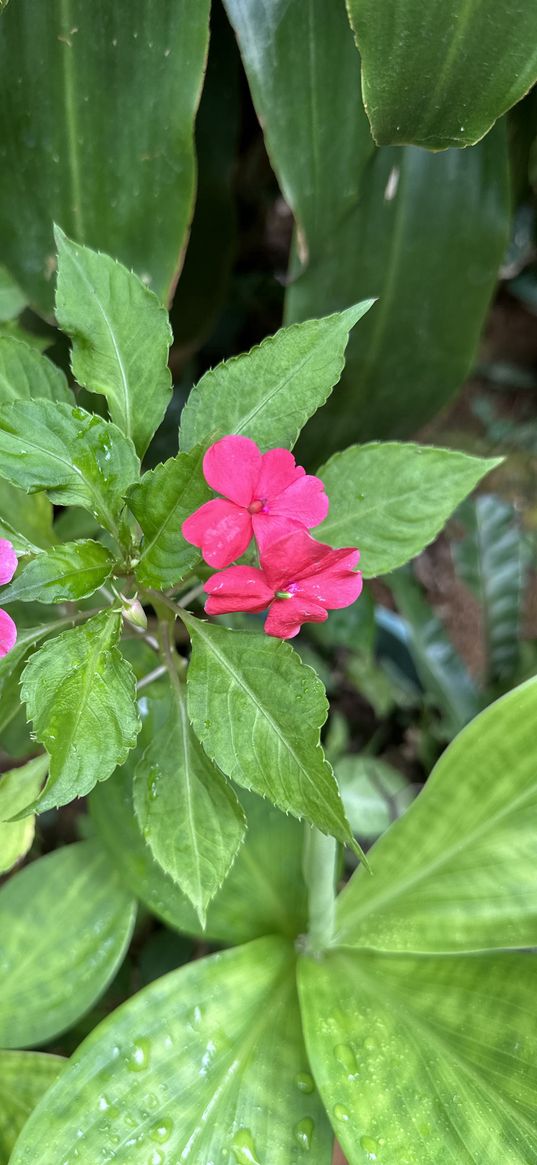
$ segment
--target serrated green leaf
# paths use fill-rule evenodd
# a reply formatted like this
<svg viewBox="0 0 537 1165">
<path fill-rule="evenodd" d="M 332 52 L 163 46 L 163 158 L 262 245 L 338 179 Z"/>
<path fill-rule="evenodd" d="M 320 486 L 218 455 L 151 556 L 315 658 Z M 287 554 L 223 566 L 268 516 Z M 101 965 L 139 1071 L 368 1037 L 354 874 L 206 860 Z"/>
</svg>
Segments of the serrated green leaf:
<svg viewBox="0 0 537 1165">
<path fill-rule="evenodd" d="M 106 780 L 117 766 L 122 764 L 135 743 L 140 726 L 135 697 L 135 679 L 131 668 L 116 646 L 121 632 L 121 616 L 109 611 L 95 616 L 82 626 L 62 633 L 34 654 L 26 666 L 21 681 L 21 695 L 33 724 L 35 737 L 43 744 L 50 756 L 50 773 L 48 782 L 36 805 L 39 812 L 68 802 L 89 792 L 98 781 Z"/>
<path fill-rule="evenodd" d="M 284 641 L 230 630 L 189 617 L 184 618 L 192 641 L 192 658 L 187 672 L 188 710 L 194 729 L 208 754 L 226 774 L 242 786 L 263 795 L 285 812 L 290 812 L 345 842 L 351 841 L 351 835 L 332 770 L 324 755 L 320 742 L 320 730 L 327 716 L 327 703 L 324 689 L 315 672 L 302 664 L 296 652 Z"/>
<path fill-rule="evenodd" d="M 431 1165 L 451 1161 L 461 1165 L 534 1165 L 537 1160 L 537 1041 L 535 1033 L 535 970 L 533 957 L 520 954 L 489 954 L 471 957 L 391 956 L 366 952 L 333 951 L 322 960 L 300 959 L 299 990 L 306 1045 L 319 1091 L 349 1165 L 375 1160 L 387 1165 Z"/>
<path fill-rule="evenodd" d="M 16 1140 L 27 1119 L 39 1100 L 58 1076 L 66 1062 L 62 1057 L 37 1052 L 19 1051 L 2 1051 L 0 1055 L 0 1165 L 7 1165 Z"/>
<path fill-rule="evenodd" d="M 360 567 L 366 578 L 390 572 L 415 556 L 434 539 L 456 507 L 489 471 L 501 463 L 501 459 L 483 459 L 439 448 L 391 442 L 354 446 L 334 456 L 317 471 L 324 483 L 330 500 L 329 516 L 315 531 L 315 536 L 335 546 L 358 546 L 361 553 Z"/>
<path fill-rule="evenodd" d="M 91 540 L 82 540 L 63 544 L 42 553 L 18 572 L 14 580 L 0 592 L 1 601 L 4 606 L 16 601 L 51 603 L 74 601 L 89 596 L 102 586 L 111 573 L 114 566 L 114 557 L 103 545 Z"/>
<path fill-rule="evenodd" d="M 0 335 L 0 406 L 17 400 L 30 399 L 44 399 L 63 402 L 74 405 L 75 399 L 63 372 L 36 349 L 18 339 Z"/>
<path fill-rule="evenodd" d="M 537 804 L 537 770 L 535 762 L 535 725 L 537 717 L 537 679 L 532 679 L 486 709 L 464 729 L 439 759 L 424 789 L 404 816 L 380 839 L 368 855 L 373 876 L 369 879 L 357 871 L 337 903 L 337 941 L 347 946 L 366 946 L 397 951 L 470 951 L 501 947 L 532 947 L 537 945 L 537 876 L 534 817 Z"/>
<path fill-rule="evenodd" d="M 232 359 L 207 372 L 193 389 L 181 416 L 180 443 L 182 448 L 189 449 L 197 442 L 226 434 L 239 433 L 256 441 L 263 450 L 277 446 L 292 448 L 304 424 L 323 405 L 340 376 L 344 365 L 344 356 L 350 330 L 375 302 L 369 299 L 343 312 L 282 329 L 250 352 Z"/>
<path fill-rule="evenodd" d="M 178 676 L 172 676 L 169 687 L 165 722 L 152 738 L 136 767 L 134 782 L 134 807 L 145 840 L 157 862 L 190 900 L 204 926 L 207 907 L 224 881 L 244 837 L 246 818 L 231 787 L 204 751 L 188 720 L 186 705 L 186 687 Z"/>
<path fill-rule="evenodd" d="M 139 463 L 132 445 L 117 427 L 79 408 L 72 408 L 63 402 L 41 401 L 20 401 L 0 408 L 0 474 L 13 484 L 31 492 L 46 490 L 51 501 L 63 505 L 78 505 L 89 509 L 94 516 L 113 533 L 117 533 L 119 518 L 124 505 L 123 496 L 138 474 Z"/>
<path fill-rule="evenodd" d="M 53 515 L 52 505 L 44 494 L 30 495 L 0 478 L 0 537 L 4 537 L 11 541 L 16 552 L 20 555 L 34 554 L 49 546 L 56 540 L 52 527 Z"/>
<path fill-rule="evenodd" d="M 181 533 L 182 522 L 213 495 L 203 478 L 202 463 L 205 447 L 198 446 L 188 453 L 181 453 L 144 474 L 141 480 L 128 491 L 126 501 L 144 533 L 135 575 L 143 585 L 164 588 L 180 582 L 200 560 L 199 550 L 184 539 Z"/>
<path fill-rule="evenodd" d="M 6 655 L 0 659 L 0 732 L 8 725 L 15 715 L 20 707 L 20 696 L 19 683 L 26 658 L 31 648 L 48 636 L 69 626 L 73 621 L 69 616 L 40 626 L 18 628 L 17 641 L 15 647 Z"/>
<path fill-rule="evenodd" d="M 4 322 L 12 320 L 21 314 L 27 304 L 27 300 L 21 289 L 13 279 L 6 267 L 0 264 L 0 322 Z"/>
<path fill-rule="evenodd" d="M 14 1047 L 45 1042 L 69 1027 L 92 1006 L 102 993 L 122 961 L 131 936 L 135 913 L 134 904 L 103 852 L 95 842 L 85 842 L 67 846 L 32 863 L 10 878 L 0 891 L 0 927 L 2 935 L 2 959 L 0 963 L 0 1047 Z"/>
<path fill-rule="evenodd" d="M 32 845 L 35 829 L 35 818 L 31 816 L 19 821 L 9 821 L 14 817 L 37 797 L 40 787 L 48 769 L 48 758 L 40 756 L 20 767 L 4 773 L 0 778 L 0 874 L 9 870 L 26 854 Z"/>
<path fill-rule="evenodd" d="M 133 442 L 140 456 L 144 454 L 151 438 L 162 420 L 171 396 L 171 376 L 166 363 L 172 336 L 167 313 L 155 295 L 135 275 L 113 259 L 73 242 L 57 227 L 55 233 L 58 250 L 58 275 L 56 299 L 56 314 L 59 327 L 73 339 L 71 362 L 73 374 L 80 385 L 106 397 L 112 420 Z"/>
<path fill-rule="evenodd" d="M 186 966 L 151 984 L 102 1023 L 75 1054 L 59 1082 L 33 1114 L 17 1144 L 11 1165 L 34 1165 L 37 1151 L 41 1165 L 57 1165 L 78 1152 L 78 1165 L 94 1165 L 104 1144 L 96 1114 L 101 1096 L 119 1143 L 106 1149 L 106 1159 L 121 1165 L 147 1165 L 151 1157 L 197 1164 L 228 1160 L 250 1165 L 266 1160 L 271 1165 L 296 1165 L 305 1158 L 313 1165 L 330 1165 L 332 1142 L 330 1130 L 308 1072 L 296 996 L 294 951 L 286 941 L 272 937 Z M 72 1120 L 73 1089 L 77 1099 L 76 1122 Z M 154 1111 L 146 1104 L 148 1093 L 157 1099 Z"/>
</svg>

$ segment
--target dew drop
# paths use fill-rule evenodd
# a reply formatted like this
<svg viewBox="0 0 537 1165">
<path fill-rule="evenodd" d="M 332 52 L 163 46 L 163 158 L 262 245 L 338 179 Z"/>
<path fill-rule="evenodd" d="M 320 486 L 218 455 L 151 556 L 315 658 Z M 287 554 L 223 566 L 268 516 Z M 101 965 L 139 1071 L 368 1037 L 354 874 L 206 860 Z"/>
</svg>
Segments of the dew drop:
<svg viewBox="0 0 537 1165">
<path fill-rule="evenodd" d="M 376 1049 L 377 1045 L 376 1041 L 373 1037 L 369 1036 L 364 1041 L 364 1048 L 369 1051 L 372 1051 Z"/>
<path fill-rule="evenodd" d="M 148 1165 L 163 1165 L 165 1159 L 163 1153 L 158 1150 L 154 1150 L 151 1154 L 148 1161 Z"/>
<path fill-rule="evenodd" d="M 350 1046 L 345 1044 L 339 1044 L 334 1047 L 334 1054 L 336 1059 L 345 1070 L 349 1076 L 354 1076 L 357 1071 L 357 1066 L 355 1054 Z"/>
<path fill-rule="evenodd" d="M 345 1122 L 349 1120 L 349 1114 L 347 1110 L 344 1106 L 340 1104 L 336 1104 L 333 1111 L 334 1115 L 337 1120 Z"/>
<path fill-rule="evenodd" d="M 164 1118 L 156 1123 L 152 1128 L 149 1135 L 152 1140 L 162 1144 L 169 1140 L 173 1131 L 173 1123 L 169 1118 Z"/>
<path fill-rule="evenodd" d="M 311 1147 L 314 1129 L 314 1123 L 312 1119 L 308 1117 L 306 1117 L 296 1124 L 294 1131 L 294 1136 L 297 1143 L 304 1149 L 309 1150 Z"/>
<path fill-rule="evenodd" d="M 145 1038 L 140 1038 L 134 1042 L 129 1056 L 127 1060 L 127 1066 L 130 1071 L 142 1071 L 148 1068 L 150 1057 L 150 1046 L 149 1041 Z"/>
<path fill-rule="evenodd" d="M 315 1086 L 312 1076 L 308 1073 L 304 1072 L 305 1073 L 299 1073 L 295 1078 L 295 1082 L 298 1089 L 305 1094 L 309 1094 L 313 1093 Z"/>
<path fill-rule="evenodd" d="M 260 1165 L 257 1155 L 252 1135 L 249 1129 L 242 1128 L 236 1131 L 231 1144 L 231 1148 L 235 1158 L 237 1165 Z"/>
<path fill-rule="evenodd" d="M 378 1141 L 368 1136 L 361 1136 L 359 1144 L 366 1154 L 368 1159 L 373 1161 L 377 1160 L 377 1156 L 379 1151 L 380 1146 Z"/>
</svg>

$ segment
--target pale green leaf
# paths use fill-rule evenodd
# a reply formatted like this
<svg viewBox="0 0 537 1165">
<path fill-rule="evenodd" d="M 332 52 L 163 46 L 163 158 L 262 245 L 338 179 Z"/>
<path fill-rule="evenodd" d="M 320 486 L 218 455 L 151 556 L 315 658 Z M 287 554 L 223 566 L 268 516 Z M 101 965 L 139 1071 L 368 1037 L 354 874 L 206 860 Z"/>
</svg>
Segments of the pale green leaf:
<svg viewBox="0 0 537 1165">
<path fill-rule="evenodd" d="M 30 399 L 44 399 L 63 402 L 74 405 L 75 399 L 63 372 L 36 349 L 18 339 L 6 336 L 0 336 L 0 406 L 17 400 Z"/>
<path fill-rule="evenodd" d="M 292 448 L 304 424 L 324 403 L 340 377 L 344 364 L 344 356 L 350 330 L 375 302 L 369 299 L 343 312 L 283 329 L 246 354 L 234 358 L 207 372 L 193 389 L 181 416 L 180 445 L 189 450 L 196 442 L 235 433 L 255 439 L 263 450 L 277 446 Z"/>
<path fill-rule="evenodd" d="M 40 554 L 20 570 L 13 581 L 0 592 L 1 601 L 4 606 L 16 601 L 51 603 L 74 601 L 89 596 L 102 586 L 111 573 L 114 566 L 114 558 L 106 548 L 99 543 L 91 540 L 82 540 L 60 545 Z"/>
<path fill-rule="evenodd" d="M 34 554 L 51 545 L 56 539 L 52 528 L 53 512 L 51 503 L 44 494 L 29 494 L 6 481 L 0 478 L 0 536 L 11 541 L 16 552 L 20 555 Z"/>
<path fill-rule="evenodd" d="M 415 794 L 413 787 L 397 769 L 376 757 L 357 754 L 350 754 L 342 757 L 333 764 L 346 814 L 354 833 L 361 838 L 374 839 L 386 830 L 393 820 L 400 816 L 411 802 Z"/>
<path fill-rule="evenodd" d="M 513 948 L 537 946 L 537 864 L 535 860 L 535 813 L 537 809 L 537 767 L 535 763 L 535 726 L 537 718 L 537 679 L 532 679 L 489 707 L 467 726 L 441 756 L 424 789 L 403 818 L 380 839 L 368 855 L 373 876 L 365 877 L 358 870 L 338 901 L 337 941 L 347 946 L 384 948 L 399 951 L 468 951 L 499 947 Z"/>
<path fill-rule="evenodd" d="M 0 322 L 4 322 L 15 319 L 23 311 L 27 304 L 27 299 L 22 291 L 10 274 L 5 266 L 0 265 Z M 3 6 L 0 2 L 0 8 Z"/>
<path fill-rule="evenodd" d="M 378 1160 L 379 1165 L 483 1165 L 534 1165 L 537 1161 L 537 1043 L 535 1023 L 535 969 L 533 956 L 507 953 L 475 956 L 392 956 L 366 952 L 333 951 L 321 961 L 302 959 L 299 969 L 299 989 L 306 1044 L 314 1076 L 327 1111 L 349 1165 Z"/>
<path fill-rule="evenodd" d="M 131 487 L 126 498 L 129 507 L 137 519 L 144 535 L 136 568 L 136 576 L 143 585 L 163 588 L 174 585 L 187 575 L 200 560 L 199 550 L 184 539 L 181 533 L 182 522 L 213 495 L 205 482 L 202 471 L 203 447 L 197 447 L 188 453 L 181 453 L 144 474 L 140 482 Z"/>
<path fill-rule="evenodd" d="M 48 782 L 36 806 L 39 811 L 67 803 L 76 797 L 84 796 L 98 781 L 106 780 L 117 766 L 122 764 L 135 743 L 140 726 L 136 705 L 134 673 L 116 645 L 121 632 L 121 616 L 113 612 L 103 612 L 79 627 L 65 632 L 52 640 L 31 657 L 22 675 L 21 696 L 27 706 L 28 718 L 32 720 L 35 737 L 43 744 L 50 756 L 50 773 Z"/>
<path fill-rule="evenodd" d="M 164 416 L 171 394 L 171 376 L 167 366 L 168 352 L 172 337 L 167 313 L 155 295 L 135 275 L 113 259 L 72 242 L 56 227 L 55 234 L 58 250 L 58 276 L 56 300 L 56 314 L 59 327 L 73 339 L 71 363 L 74 376 L 80 385 L 106 397 L 112 419 L 133 442 L 141 457 Z"/>
<path fill-rule="evenodd" d="M 58 1165 L 78 1154 L 77 1165 L 95 1165 L 96 1160 L 117 1165 L 144 1165 L 179 1161 L 192 1165 L 228 1160 L 239 1165 L 297 1165 L 306 1159 L 312 1165 L 330 1165 L 333 1138 L 307 1068 L 296 995 L 294 950 L 287 942 L 273 937 L 188 965 L 157 980 L 113 1013 L 78 1050 L 55 1087 L 30 1118 L 14 1152 L 11 1165 L 34 1165 L 38 1153 L 40 1165 Z M 103 1137 L 100 1117 L 110 1125 L 110 1136 Z M 72 1119 L 74 1093 L 76 1097 L 76 1121 Z"/>
<path fill-rule="evenodd" d="M 208 754 L 226 774 L 239 784 L 268 798 L 279 808 L 307 820 L 323 831 L 352 844 L 352 837 L 333 774 L 320 746 L 320 730 L 327 716 L 327 703 L 324 688 L 313 670 L 302 664 L 296 652 L 284 641 L 235 631 L 189 617 L 185 619 L 192 641 L 192 656 L 187 675 L 189 714 L 196 732 Z"/>
<path fill-rule="evenodd" d="M 366 578 L 389 572 L 413 558 L 436 537 L 453 511 L 486 474 L 500 463 L 501 459 L 482 459 L 439 448 L 391 442 L 351 447 L 335 455 L 318 470 L 330 500 L 329 515 L 315 531 L 315 536 L 335 546 L 358 546 L 361 554 L 360 568 Z"/>
<path fill-rule="evenodd" d="M 0 1165 L 7 1165 L 16 1140 L 27 1119 L 39 1100 L 58 1076 L 66 1062 L 62 1057 L 35 1052 L 21 1051 L 2 1051 L 0 1055 Z"/>
<path fill-rule="evenodd" d="M 70 1026 L 91 1007 L 104 991 L 122 960 L 129 942 L 134 922 L 134 904 L 105 855 L 95 843 L 84 842 L 67 846 L 32 863 L 10 878 L 0 891 L 0 931 L 2 935 L 2 955 L 0 961 L 0 1047 L 14 1047 L 46 1042 Z"/>
<path fill-rule="evenodd" d="M 67 617 L 38 626 L 18 628 L 17 642 L 14 648 L 6 655 L 0 659 L 0 732 L 4 729 L 11 721 L 20 707 L 20 694 L 19 683 L 26 658 L 31 648 L 50 635 L 67 627 L 72 624 L 72 617 Z"/>
<path fill-rule="evenodd" d="M 48 758 L 40 756 L 13 770 L 3 773 L 0 777 L 0 874 L 8 870 L 26 854 L 32 845 L 35 829 L 35 818 L 30 816 L 18 821 L 9 821 L 36 798 L 48 770 Z"/>
</svg>

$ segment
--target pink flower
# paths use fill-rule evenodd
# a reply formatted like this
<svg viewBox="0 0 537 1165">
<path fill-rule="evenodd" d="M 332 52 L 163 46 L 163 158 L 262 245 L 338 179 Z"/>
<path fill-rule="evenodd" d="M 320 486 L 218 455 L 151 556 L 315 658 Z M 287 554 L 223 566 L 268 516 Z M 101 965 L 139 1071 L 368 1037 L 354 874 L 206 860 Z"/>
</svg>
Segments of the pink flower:
<svg viewBox="0 0 537 1165">
<path fill-rule="evenodd" d="M 209 501 L 183 522 L 182 533 L 186 540 L 201 548 L 204 559 L 209 565 L 219 568 L 227 566 L 244 553 L 254 534 L 261 549 L 265 543 L 294 529 L 315 527 L 326 517 L 329 503 L 321 480 L 305 473 L 304 469 L 296 464 L 293 455 L 281 447 L 262 454 L 254 441 L 240 435 L 231 435 L 219 440 L 208 449 L 203 460 L 203 473 L 208 484 L 223 497 Z"/>
<path fill-rule="evenodd" d="M 8 540 L 0 539 L 0 586 L 10 582 L 15 572 L 17 565 L 17 557 L 12 545 Z M 15 624 L 6 611 L 0 609 L 0 657 L 4 656 L 15 646 L 17 635 Z"/>
<path fill-rule="evenodd" d="M 204 589 L 209 596 L 205 605 L 206 614 L 217 615 L 240 611 L 260 612 L 269 607 L 269 612 L 265 624 L 265 633 L 285 639 L 297 636 L 303 622 L 324 622 L 327 618 L 327 610 L 346 607 L 358 598 L 362 589 L 362 575 L 354 570 L 359 560 L 359 551 L 353 548 L 334 549 L 313 539 L 305 530 L 299 530 L 286 535 L 273 543 L 267 544 L 261 554 L 261 569 L 248 566 L 233 566 L 211 577 L 206 583 Z"/>
</svg>

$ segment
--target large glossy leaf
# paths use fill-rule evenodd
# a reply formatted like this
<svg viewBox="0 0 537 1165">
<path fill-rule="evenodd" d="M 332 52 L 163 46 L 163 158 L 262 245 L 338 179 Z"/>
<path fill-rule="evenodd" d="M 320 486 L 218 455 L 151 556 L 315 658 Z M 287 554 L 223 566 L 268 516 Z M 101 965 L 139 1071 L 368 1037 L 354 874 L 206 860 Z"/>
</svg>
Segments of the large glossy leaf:
<svg viewBox="0 0 537 1165">
<path fill-rule="evenodd" d="M 134 673 L 116 645 L 121 632 L 121 616 L 109 610 L 95 616 L 82 626 L 65 632 L 53 639 L 32 656 L 24 671 L 21 682 L 21 697 L 27 706 L 28 718 L 32 720 L 35 736 L 45 747 L 50 756 L 49 780 L 36 806 L 40 811 L 64 804 L 89 792 L 98 781 L 107 779 L 116 767 L 124 762 L 137 737 L 140 727 L 136 706 Z"/>
<path fill-rule="evenodd" d="M 136 575 L 142 584 L 162 588 L 176 584 L 191 571 L 200 560 L 199 550 L 184 539 L 181 533 L 181 527 L 184 520 L 211 497 L 211 492 L 204 479 L 202 471 L 203 447 L 197 446 L 188 453 L 180 453 L 149 471 L 127 493 L 127 504 L 139 522 L 143 535 L 143 539 L 136 566 Z"/>
<path fill-rule="evenodd" d="M 0 24 L 0 236 L 2 257 L 36 307 L 50 315 L 53 301 L 53 220 L 78 241 L 112 254 L 147 281 L 164 300 L 174 285 L 192 205 L 194 185 L 193 122 L 201 86 L 208 36 L 208 0 L 132 0 L 127 9 L 99 0 L 90 7 L 82 0 L 67 0 L 59 5 L 44 4 L 36 11 L 31 0 L 9 6 Z"/>
<path fill-rule="evenodd" d="M 34 1107 L 57 1077 L 65 1064 L 62 1057 L 35 1052 L 5 1051 L 0 1053 L 0 1165 L 7 1165 L 15 1142 L 22 1128 Z"/>
<path fill-rule="evenodd" d="M 6 336 L 0 336 L 0 404 L 5 404 L 22 399 L 46 399 L 56 401 L 60 400 L 71 404 L 75 403 L 73 394 L 69 388 L 64 373 L 48 359 L 35 349 L 17 339 Z"/>
<path fill-rule="evenodd" d="M 116 426 L 78 408 L 46 400 L 30 401 L 21 400 L 0 409 L 0 473 L 11 483 L 30 492 L 46 490 L 52 501 L 64 505 L 78 505 L 89 509 L 94 516 L 113 533 L 117 533 L 120 515 L 124 505 L 123 496 L 138 474 L 139 464 L 132 444 Z"/>
<path fill-rule="evenodd" d="M 412 444 L 376 443 L 363 446 L 353 446 L 334 456 L 318 471 L 325 485 L 330 501 L 329 515 L 314 533 L 320 539 L 336 546 L 359 546 L 361 554 L 360 568 L 366 578 L 387 573 L 414 557 L 435 538 L 457 506 L 488 472 L 500 463 L 500 459 L 480 459 L 449 450 Z"/>
<path fill-rule="evenodd" d="M 63 544 L 41 553 L 18 572 L 14 580 L 0 592 L 4 606 L 17 601 L 51 603 L 75 601 L 93 594 L 107 580 L 114 566 L 114 558 L 104 546 L 94 540 L 82 540 Z"/>
<path fill-rule="evenodd" d="M 302 959 L 298 974 L 306 1044 L 317 1085 L 349 1165 L 373 1161 L 389 1165 L 436 1165 L 443 1161 L 466 1165 L 533 1165 L 537 1160 L 537 1041 L 535 1033 L 535 957 L 519 954 L 491 954 L 474 957 L 419 957 L 336 951 L 319 961 Z"/>
<path fill-rule="evenodd" d="M 4 480 L 0 480 L 0 536 L 11 541 L 17 553 L 23 555 L 36 553 L 41 549 L 49 546 L 56 539 L 52 529 L 53 513 L 52 505 L 44 494 L 29 494 Z"/>
<path fill-rule="evenodd" d="M 48 757 L 39 756 L 19 768 L 3 773 L 0 779 L 0 874 L 12 868 L 29 850 L 34 837 L 35 827 L 35 820 L 32 815 L 17 821 L 10 820 L 36 798 L 48 770 Z"/>
<path fill-rule="evenodd" d="M 306 819 L 323 831 L 352 844 L 352 837 L 333 774 L 320 746 L 320 729 L 326 718 L 327 706 L 325 691 L 314 670 L 302 664 L 296 652 L 284 641 L 228 629 L 189 617 L 186 621 L 192 641 L 192 656 L 187 675 L 189 714 L 196 732 L 208 754 L 224 772 L 240 785 L 263 795 L 284 811 Z"/>
<path fill-rule="evenodd" d="M 380 145 L 411 143 L 433 150 L 472 145 L 485 135 L 497 118 L 523 97 L 537 79 L 537 14 L 533 5 L 520 0 L 508 0 L 489 9 L 476 0 L 454 0 L 447 6 L 439 0 L 429 0 L 425 12 L 419 0 L 384 0 L 381 6 L 373 0 L 347 0 L 349 15 L 355 31 L 362 58 L 362 94 L 375 139 Z"/>
<path fill-rule="evenodd" d="M 535 725 L 537 713 L 537 679 L 532 679 L 492 705 L 465 728 L 440 758 L 424 789 L 403 818 L 386 833 L 369 853 L 372 878 L 357 871 L 338 902 L 337 938 L 344 945 L 406 951 L 456 951 L 537 945 L 537 870 L 535 860 L 535 813 L 537 806 L 537 768 L 535 762 Z"/>
<path fill-rule="evenodd" d="M 141 457 L 163 417 L 171 395 L 171 376 L 166 363 L 172 336 L 167 313 L 155 295 L 131 272 L 111 258 L 74 243 L 57 227 L 55 233 L 58 250 L 58 272 L 56 302 L 56 314 L 59 327 L 73 339 L 71 362 L 73 374 L 80 385 L 106 397 L 112 419 L 133 443 Z"/>
<path fill-rule="evenodd" d="M 256 440 L 262 449 L 278 446 L 292 447 L 305 423 L 326 400 L 341 375 L 350 330 L 371 306 L 372 300 L 367 300 L 341 313 L 283 329 L 249 352 L 226 361 L 206 373 L 192 391 L 181 416 L 180 441 L 182 448 L 189 449 L 197 442 L 231 433 L 239 433 Z"/>
<path fill-rule="evenodd" d="M 122 960 L 131 935 L 134 919 L 134 904 L 105 855 L 95 843 L 80 843 L 62 848 L 26 867 L 11 878 L 0 890 L 0 927 L 2 935 L 2 950 L 0 962 L 0 1047 L 14 1047 L 45 1042 L 74 1023 L 100 996 Z"/>
<path fill-rule="evenodd" d="M 271 1165 L 297 1165 L 305 1159 L 315 1165 L 330 1165 L 331 1133 L 307 1069 L 296 996 L 293 948 L 279 938 L 265 938 L 242 948 L 193 963 L 152 983 L 99 1026 L 73 1057 L 64 1075 L 29 1121 L 16 1147 L 11 1165 L 29 1165 L 38 1150 L 41 1165 L 58 1165 L 77 1151 L 79 1165 L 95 1165 L 96 1160 L 126 1165 L 179 1161 L 201 1165 L 228 1159 L 242 1165 L 254 1165 L 270 1154 Z M 77 1121 L 71 1119 L 73 1093 L 77 1098 Z"/>
</svg>

